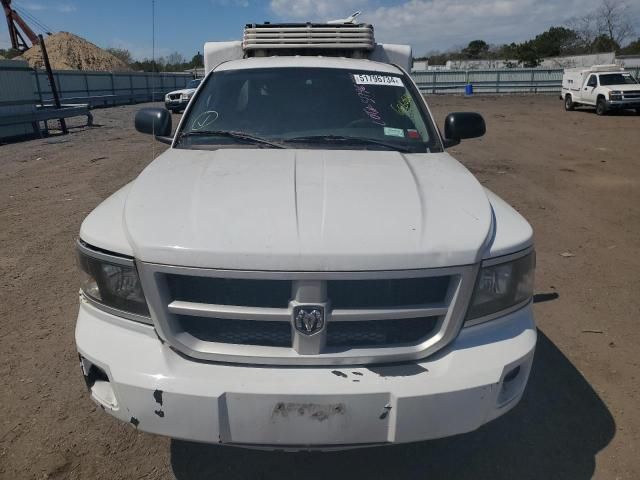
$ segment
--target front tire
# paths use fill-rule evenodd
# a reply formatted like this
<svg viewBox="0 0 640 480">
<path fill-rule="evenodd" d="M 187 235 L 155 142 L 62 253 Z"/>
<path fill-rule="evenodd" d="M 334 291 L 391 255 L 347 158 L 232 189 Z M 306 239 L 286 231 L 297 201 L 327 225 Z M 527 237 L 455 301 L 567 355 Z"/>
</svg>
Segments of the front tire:
<svg viewBox="0 0 640 480">
<path fill-rule="evenodd" d="M 567 94 L 564 99 L 564 107 L 566 111 L 573 111 L 575 107 L 573 103 L 571 95 Z"/>
<path fill-rule="evenodd" d="M 596 114 L 600 116 L 605 115 L 607 112 L 607 108 L 606 101 L 604 98 L 600 97 L 597 101 L 596 106 Z"/>
</svg>

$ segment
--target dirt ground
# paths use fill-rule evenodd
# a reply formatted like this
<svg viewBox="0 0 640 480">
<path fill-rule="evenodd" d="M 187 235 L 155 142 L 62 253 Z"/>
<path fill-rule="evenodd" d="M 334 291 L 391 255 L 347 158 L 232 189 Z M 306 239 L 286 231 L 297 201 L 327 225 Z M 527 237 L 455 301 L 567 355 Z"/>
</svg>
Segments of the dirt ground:
<svg viewBox="0 0 640 480">
<path fill-rule="evenodd" d="M 96 127 L 74 129 L 72 135 L 0 145 L 0 478 L 71 479 L 108 478 L 246 479 L 250 478 L 355 479 L 461 478 L 476 479 L 640 479 L 640 323 L 640 117 L 629 115 L 598 117 L 591 112 L 564 112 L 560 100 L 552 96 L 459 97 L 429 97 L 439 125 L 448 111 L 481 111 L 489 128 L 485 138 L 466 142 L 450 150 L 486 184 L 522 212 L 535 227 L 538 258 L 535 311 L 540 332 L 533 372 L 523 402 L 507 415 L 473 433 L 452 438 L 409 445 L 328 453 L 274 453 L 186 443 L 142 433 L 105 415 L 88 398 L 79 369 L 74 342 L 78 282 L 73 245 L 83 218 L 103 199 L 137 175 L 165 146 L 133 131 L 133 113 L 141 106 L 128 106 L 94 111 Z"/>
</svg>

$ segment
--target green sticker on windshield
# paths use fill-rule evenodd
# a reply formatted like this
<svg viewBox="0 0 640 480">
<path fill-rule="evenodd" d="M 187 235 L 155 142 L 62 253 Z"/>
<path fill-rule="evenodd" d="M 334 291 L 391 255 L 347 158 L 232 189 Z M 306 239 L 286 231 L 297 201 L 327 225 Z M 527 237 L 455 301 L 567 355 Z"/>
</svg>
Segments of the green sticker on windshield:
<svg viewBox="0 0 640 480">
<path fill-rule="evenodd" d="M 405 136 L 404 131 L 403 129 L 387 127 L 384 127 L 384 135 L 388 136 L 392 136 L 404 138 Z"/>
<path fill-rule="evenodd" d="M 396 104 L 391 106 L 395 112 L 401 115 L 407 115 L 411 108 L 411 97 L 405 92 L 400 98 Z"/>
</svg>

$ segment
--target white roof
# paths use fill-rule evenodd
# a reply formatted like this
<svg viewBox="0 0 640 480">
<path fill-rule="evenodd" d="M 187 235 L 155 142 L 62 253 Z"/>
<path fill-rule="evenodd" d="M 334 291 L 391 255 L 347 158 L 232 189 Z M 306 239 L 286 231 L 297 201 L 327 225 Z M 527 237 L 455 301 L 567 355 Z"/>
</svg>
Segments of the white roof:
<svg viewBox="0 0 640 480">
<path fill-rule="evenodd" d="M 587 73 L 606 73 L 617 72 L 615 73 L 625 72 L 624 67 L 616 64 L 608 64 L 604 65 L 595 65 L 588 67 L 565 68 L 565 71 L 570 72 L 586 74 Z"/>
<path fill-rule="evenodd" d="M 252 57 L 244 59 L 227 61 L 217 66 L 214 70 L 219 71 L 259 68 L 311 67 L 314 68 L 329 68 L 355 70 L 365 70 L 383 73 L 402 74 L 401 70 L 390 64 L 382 63 L 364 59 L 359 59 L 336 57 L 312 56 L 274 56 L 270 57 Z"/>
</svg>

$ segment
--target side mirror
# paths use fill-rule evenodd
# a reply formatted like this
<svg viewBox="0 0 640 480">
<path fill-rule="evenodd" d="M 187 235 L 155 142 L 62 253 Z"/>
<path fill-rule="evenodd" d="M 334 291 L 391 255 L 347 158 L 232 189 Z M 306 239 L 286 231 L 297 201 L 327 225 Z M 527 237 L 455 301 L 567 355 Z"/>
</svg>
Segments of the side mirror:
<svg viewBox="0 0 640 480">
<path fill-rule="evenodd" d="M 482 137 L 486 132 L 486 126 L 483 118 L 480 114 L 472 112 L 455 112 L 447 115 L 444 127 L 444 135 L 445 147 L 449 147 L 458 144 L 462 139 Z"/>
<path fill-rule="evenodd" d="M 142 133 L 155 135 L 156 139 L 164 143 L 171 143 L 172 139 L 171 135 L 172 127 L 172 121 L 171 114 L 169 111 L 162 108 L 143 108 L 138 111 L 135 116 L 135 126 L 136 130 Z"/>
</svg>

